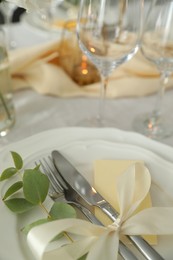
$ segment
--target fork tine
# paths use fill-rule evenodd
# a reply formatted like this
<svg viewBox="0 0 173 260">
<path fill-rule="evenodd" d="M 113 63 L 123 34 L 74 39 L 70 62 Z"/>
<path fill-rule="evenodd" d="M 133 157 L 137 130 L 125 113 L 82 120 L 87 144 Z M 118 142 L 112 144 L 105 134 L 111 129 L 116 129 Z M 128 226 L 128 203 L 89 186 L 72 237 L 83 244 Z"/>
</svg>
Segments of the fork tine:
<svg viewBox="0 0 173 260">
<path fill-rule="evenodd" d="M 41 161 L 40 159 L 39 162 L 43 170 L 43 171 L 47 176 L 48 177 L 51 184 L 55 192 L 63 193 L 63 188 L 60 184 L 58 181 L 57 183 L 57 181 L 54 174 L 52 174 L 52 170 L 47 161 L 44 157 Z"/>
<path fill-rule="evenodd" d="M 54 184 L 54 183 L 50 178 L 52 177 L 48 176 L 47 175 L 47 173 L 49 172 L 45 171 L 45 167 L 44 166 L 41 162 L 41 160 L 38 164 L 38 162 L 35 162 L 36 167 L 37 166 L 42 166 L 40 167 L 44 170 L 43 171 L 47 177 L 48 177 L 50 182 L 49 189 L 49 196 L 54 199 L 64 196 L 63 192 L 62 192 L 59 190 L 57 188 Z"/>
<path fill-rule="evenodd" d="M 44 159 L 47 164 L 48 165 L 51 172 L 51 175 L 55 178 L 57 183 L 59 183 L 64 190 L 67 190 L 68 188 L 67 182 L 62 178 L 60 173 L 59 172 L 56 168 L 53 162 L 53 160 L 51 156 L 48 156 L 49 162 L 49 163 L 47 162 L 45 158 Z M 56 171 L 58 174 L 55 174 Z"/>
</svg>

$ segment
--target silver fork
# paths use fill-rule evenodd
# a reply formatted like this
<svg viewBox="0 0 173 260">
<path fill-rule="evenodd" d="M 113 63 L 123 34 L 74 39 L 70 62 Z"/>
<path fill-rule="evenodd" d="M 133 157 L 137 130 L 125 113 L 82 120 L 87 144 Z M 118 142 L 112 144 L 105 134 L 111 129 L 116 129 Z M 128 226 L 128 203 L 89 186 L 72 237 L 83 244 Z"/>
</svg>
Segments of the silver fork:
<svg viewBox="0 0 173 260">
<path fill-rule="evenodd" d="M 40 164 L 42 168 L 44 173 L 48 176 L 51 186 L 52 194 L 57 195 L 57 193 L 63 193 L 65 198 L 68 204 L 69 203 L 75 205 L 78 209 L 82 211 L 82 213 L 86 216 L 89 221 L 95 224 L 99 225 L 103 225 L 95 216 L 90 210 L 81 204 L 81 199 L 75 190 L 73 190 L 71 186 L 66 182 L 63 180 L 56 168 L 55 168 L 53 163 L 51 157 L 48 157 L 49 161 L 49 162 L 44 158 L 41 160 L 39 160 L 39 164 Z M 137 260 L 136 256 L 132 253 L 128 247 L 120 241 L 119 246 L 119 253 L 123 259 L 128 260 Z"/>
<path fill-rule="evenodd" d="M 66 185 L 64 184 L 62 179 L 62 183 L 59 182 L 61 181 L 57 181 L 55 177 L 51 173 L 52 170 L 47 163 L 47 162 L 44 158 L 44 164 L 40 159 L 39 163 L 42 168 L 44 173 L 48 176 L 50 183 L 49 192 L 49 196 L 54 200 L 62 200 L 62 201 L 73 205 L 80 210 L 89 221 L 93 223 L 98 225 L 102 225 L 102 223 L 93 215 L 89 209 L 84 206 L 79 202 L 78 201 L 73 194 L 74 193 L 70 190 L 67 191 L 67 187 L 62 185 Z M 37 165 L 38 165 L 37 161 L 36 164 Z"/>
</svg>

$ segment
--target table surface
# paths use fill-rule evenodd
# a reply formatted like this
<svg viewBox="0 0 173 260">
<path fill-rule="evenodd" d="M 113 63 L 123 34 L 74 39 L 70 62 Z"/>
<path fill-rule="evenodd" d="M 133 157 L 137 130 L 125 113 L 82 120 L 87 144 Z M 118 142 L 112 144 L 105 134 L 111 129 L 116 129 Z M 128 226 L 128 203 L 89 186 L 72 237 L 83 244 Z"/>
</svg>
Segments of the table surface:
<svg viewBox="0 0 173 260">
<path fill-rule="evenodd" d="M 0 139 L 0 146 L 2 147 L 9 143 L 14 142 L 43 131 L 60 127 L 83 126 L 80 122 L 88 117 L 92 117 L 97 114 L 98 108 L 98 99 L 94 98 L 79 97 L 75 98 L 61 98 L 45 95 L 41 95 L 30 89 L 14 92 L 14 102 L 16 113 L 16 120 L 15 124 L 6 137 Z M 105 114 L 110 116 L 112 118 L 111 123 L 116 128 L 129 131 L 134 131 L 133 124 L 136 117 L 143 113 L 152 111 L 156 99 L 156 95 L 152 95 L 139 98 L 122 98 L 106 100 L 105 105 Z M 26 22 L 12 25 L 11 32 L 11 36 L 16 42 L 18 48 L 31 45 L 33 42 L 36 44 L 41 42 L 50 40 L 50 36 L 51 34 L 33 27 Z M 173 88 L 172 90 L 166 91 L 164 101 L 164 113 L 165 117 L 169 117 L 170 123 L 173 121 Z M 173 147 L 173 133 L 172 136 L 168 138 L 158 141 Z M 51 37 L 55 37 L 55 32 L 51 36 Z M 108 127 L 111 125 L 106 125 L 104 126 Z M 173 123 L 172 124 L 173 129 Z"/>
<path fill-rule="evenodd" d="M 88 117 L 92 117 L 97 114 L 98 108 L 98 99 L 94 98 L 86 98 L 82 97 L 70 98 L 62 98 L 46 95 L 42 95 L 30 89 L 19 91 L 14 93 L 14 102 L 16 113 L 16 120 L 15 124 L 6 137 L 0 138 L 0 149 L 6 145 L 23 139 L 46 130 L 63 127 L 82 126 L 81 121 Z M 105 114 L 111 116 L 115 128 L 117 128 L 128 131 L 134 131 L 133 126 L 134 119 L 139 115 L 149 111 L 152 111 L 156 97 L 155 95 L 138 98 L 122 98 L 106 100 L 105 105 Z M 49 40 L 48 35 L 26 24 L 15 24 L 13 27 L 11 36 L 14 37 L 18 47 L 31 45 L 34 39 L 34 43 L 39 43 L 42 39 L 46 41 Z M 173 89 L 165 93 L 164 105 L 166 117 L 169 117 L 170 122 L 173 122 Z M 159 141 L 170 146 L 173 147 L 173 135 L 170 137 Z M 31 33 L 34 37 L 28 37 Z M 107 127 L 110 125 L 104 125 Z"/>
</svg>

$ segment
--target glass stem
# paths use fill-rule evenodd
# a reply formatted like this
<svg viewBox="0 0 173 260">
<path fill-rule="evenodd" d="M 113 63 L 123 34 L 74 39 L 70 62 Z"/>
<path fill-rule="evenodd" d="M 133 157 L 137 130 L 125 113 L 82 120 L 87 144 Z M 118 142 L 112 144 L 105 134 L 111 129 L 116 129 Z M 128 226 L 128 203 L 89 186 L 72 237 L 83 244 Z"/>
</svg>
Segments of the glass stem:
<svg viewBox="0 0 173 260">
<path fill-rule="evenodd" d="M 2 104 L 2 106 L 3 106 L 6 113 L 8 119 L 10 120 L 11 119 L 11 115 L 5 100 L 2 93 L 0 91 L 0 100 Z"/>
<path fill-rule="evenodd" d="M 98 120 L 101 122 L 103 118 L 105 103 L 106 92 L 108 83 L 108 77 L 106 77 L 102 75 L 101 78 L 101 83 L 100 94 L 99 105 L 98 116 Z"/>
<path fill-rule="evenodd" d="M 169 73 L 165 72 L 163 72 L 161 73 L 160 84 L 160 88 L 157 95 L 156 100 L 155 107 L 153 113 L 153 118 L 155 121 L 155 123 L 159 122 L 160 118 L 161 120 L 163 105 L 163 100 L 165 92 L 165 89 L 168 82 L 169 77 Z"/>
</svg>

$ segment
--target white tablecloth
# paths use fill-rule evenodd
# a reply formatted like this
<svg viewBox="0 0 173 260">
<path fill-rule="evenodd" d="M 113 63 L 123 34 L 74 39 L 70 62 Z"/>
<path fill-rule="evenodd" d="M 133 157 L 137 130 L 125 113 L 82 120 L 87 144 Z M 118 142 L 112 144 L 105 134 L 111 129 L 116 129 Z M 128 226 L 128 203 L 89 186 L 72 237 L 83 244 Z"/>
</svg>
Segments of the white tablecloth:
<svg viewBox="0 0 173 260">
<path fill-rule="evenodd" d="M 45 130 L 61 127 L 78 126 L 82 126 L 79 122 L 89 116 L 94 116 L 93 111 L 96 115 L 98 108 L 98 100 L 93 98 L 70 98 L 64 99 L 51 96 L 41 95 L 29 89 L 14 93 L 14 101 L 16 112 L 16 122 L 14 126 L 6 137 L 0 139 L 0 143 L 1 147 L 11 142 L 17 141 Z M 139 98 L 126 98 L 107 100 L 105 105 L 106 113 L 112 117 L 114 122 L 114 127 L 117 128 L 129 131 L 134 131 L 133 126 L 134 120 L 138 115 L 152 110 L 155 102 L 156 95 Z M 11 35 L 16 41 L 18 47 L 31 45 L 33 41 L 37 44 L 41 42 L 50 40 L 50 35 L 25 23 L 13 25 Z M 164 101 L 165 115 L 170 117 L 170 122 L 173 122 L 173 89 L 166 92 Z M 173 147 L 173 136 L 160 141 Z M 51 37 L 55 37 L 54 33 Z"/>
</svg>

